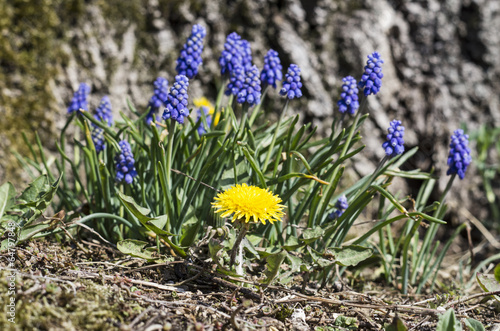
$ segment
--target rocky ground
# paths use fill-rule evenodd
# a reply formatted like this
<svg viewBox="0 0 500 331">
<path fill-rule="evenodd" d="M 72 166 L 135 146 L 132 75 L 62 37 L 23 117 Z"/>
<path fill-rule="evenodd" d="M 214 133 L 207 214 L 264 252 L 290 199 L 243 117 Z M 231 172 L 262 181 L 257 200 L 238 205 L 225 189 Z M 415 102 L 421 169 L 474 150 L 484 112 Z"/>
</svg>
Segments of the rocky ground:
<svg viewBox="0 0 500 331">
<path fill-rule="evenodd" d="M 483 296 L 481 290 L 475 285 L 467 290 L 454 280 L 453 273 L 443 273 L 438 282 L 437 295 L 402 295 L 390 285 L 369 276 L 373 270 L 355 277 L 349 272 L 339 281 L 320 290 L 315 282 L 304 282 L 300 276 L 286 286 L 275 284 L 259 288 L 257 277 L 247 277 L 243 283 L 215 272 L 209 263 L 194 260 L 190 263 L 175 261 L 151 266 L 138 259 L 124 256 L 112 247 L 95 241 L 81 240 L 80 244 L 87 249 L 87 254 L 69 242 L 34 241 L 17 248 L 16 309 L 15 324 L 9 323 L 7 314 L 8 292 L 6 254 L 0 255 L 0 304 L 1 308 L 0 325 L 1 330 L 257 330 L 379 330 L 390 323 L 404 323 L 409 330 L 435 330 L 439 314 L 452 307 L 461 321 L 470 318 L 478 319 L 488 330 L 496 330 L 500 322 L 500 305 L 491 297 Z"/>
</svg>

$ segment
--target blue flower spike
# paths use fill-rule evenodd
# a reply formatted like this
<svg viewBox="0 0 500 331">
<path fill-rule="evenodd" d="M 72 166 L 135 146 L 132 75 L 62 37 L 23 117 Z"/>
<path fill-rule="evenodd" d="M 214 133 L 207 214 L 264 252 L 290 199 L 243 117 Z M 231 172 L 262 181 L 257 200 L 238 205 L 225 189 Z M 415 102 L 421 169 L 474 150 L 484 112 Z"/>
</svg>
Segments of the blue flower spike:
<svg viewBox="0 0 500 331">
<path fill-rule="evenodd" d="M 459 178 L 463 180 L 468 166 L 472 161 L 470 148 L 468 146 L 469 140 L 469 136 L 461 129 L 457 129 L 451 137 L 450 148 L 447 164 L 448 164 L 449 168 L 446 175 L 451 175 L 458 174 Z"/>
<path fill-rule="evenodd" d="M 243 53 L 241 49 L 241 37 L 235 32 L 233 32 L 227 36 L 226 41 L 224 45 L 224 50 L 223 50 L 219 59 L 219 63 L 221 67 L 221 74 L 231 74 L 236 66 L 242 65 L 243 61 Z"/>
<path fill-rule="evenodd" d="M 189 111 L 187 107 L 188 102 L 188 98 L 187 89 L 189 85 L 189 79 L 184 75 L 177 75 L 175 78 L 175 82 L 171 88 L 167 96 L 166 106 L 163 113 L 162 117 L 164 120 L 171 119 L 176 120 L 179 124 L 183 124 L 186 117 L 189 116 Z"/>
<path fill-rule="evenodd" d="M 364 72 L 358 85 L 359 88 L 362 89 L 365 96 L 372 94 L 376 95 L 380 91 L 382 84 L 382 80 L 383 75 L 381 66 L 384 62 L 378 52 L 374 52 L 370 55 L 368 55 L 368 59 L 367 64 L 364 68 Z"/>
<path fill-rule="evenodd" d="M 239 42 L 240 51 L 242 56 L 241 63 L 245 69 L 245 71 L 251 69 L 252 65 L 252 54 L 250 44 L 247 40 L 241 39 Z"/>
<path fill-rule="evenodd" d="M 337 103 L 340 113 L 344 114 L 347 112 L 352 115 L 354 115 L 356 111 L 359 107 L 358 95 L 359 91 L 357 87 L 357 82 L 352 76 L 348 76 L 343 79 L 342 91 L 340 95 L 340 99 Z"/>
<path fill-rule="evenodd" d="M 300 68 L 295 64 L 291 64 L 284 79 L 282 88 L 280 91 L 280 95 L 285 96 L 289 99 L 299 98 L 303 95 L 301 89 L 302 85 L 300 75 Z"/>
<path fill-rule="evenodd" d="M 259 69 L 254 65 L 246 71 L 245 76 L 245 80 L 237 96 L 237 102 L 241 104 L 247 103 L 252 106 L 260 102 L 261 94 L 261 89 L 259 75 Z"/>
<path fill-rule="evenodd" d="M 206 34 L 206 29 L 202 26 L 197 24 L 192 27 L 191 34 L 184 45 L 177 62 L 176 70 L 179 75 L 185 75 L 190 79 L 197 75 L 199 66 L 202 64 L 201 54 L 203 50 L 203 41 Z"/>
<path fill-rule="evenodd" d="M 104 130 L 101 128 L 96 126 L 92 129 L 91 136 L 92 140 L 94 144 L 97 155 L 98 154 L 105 149 L 105 147 Z"/>
<path fill-rule="evenodd" d="M 162 77 L 158 77 L 154 83 L 154 93 L 149 102 L 148 106 L 150 110 L 145 119 L 147 125 L 151 125 L 152 121 L 155 120 L 156 115 L 160 107 L 165 107 L 167 98 L 168 90 L 168 80 Z"/>
<path fill-rule="evenodd" d="M 388 129 L 388 133 L 386 137 L 386 142 L 384 142 L 382 146 L 384 149 L 387 156 L 391 158 L 403 153 L 405 149 L 404 146 L 404 142 L 403 138 L 405 129 L 400 120 L 394 120 L 390 122 L 390 126 Z"/>
<path fill-rule="evenodd" d="M 345 211 L 348 207 L 349 205 L 347 199 L 345 195 L 344 195 L 340 197 L 335 204 L 335 207 L 337 210 L 333 212 L 328 214 L 328 218 L 332 220 L 333 220 L 342 216 Z"/>
<path fill-rule="evenodd" d="M 231 95 L 237 96 L 239 92 L 243 86 L 244 85 L 246 76 L 244 67 L 242 65 L 238 65 L 236 66 L 235 66 L 230 75 L 230 81 L 227 86 L 225 93 L 227 95 Z"/>
<path fill-rule="evenodd" d="M 101 100 L 100 104 L 96 110 L 96 114 L 94 116 L 95 120 L 106 123 L 110 127 L 113 123 L 112 113 L 110 100 L 108 96 L 104 96 Z M 97 154 L 98 154 L 105 149 L 104 130 L 93 123 L 92 124 L 92 130 L 91 135 Z"/>
<path fill-rule="evenodd" d="M 282 81 L 283 78 L 282 67 L 279 56 L 277 51 L 270 49 L 264 58 L 264 67 L 261 73 L 260 79 L 263 85 L 269 85 L 276 89 L 277 85 L 276 86 L 276 81 Z"/>
<path fill-rule="evenodd" d="M 116 170 L 116 174 L 115 181 L 120 182 L 125 181 L 126 184 L 130 184 L 133 182 L 133 178 L 137 176 L 137 172 L 135 168 L 135 162 L 134 157 L 132 153 L 130 144 L 127 141 L 123 140 L 119 142 L 120 152 L 116 155 L 115 160 Z"/>
<path fill-rule="evenodd" d="M 109 126 L 113 125 L 113 120 L 111 104 L 110 100 L 108 96 L 104 96 L 101 100 L 100 104 L 96 110 L 96 114 L 94 116 L 95 119 L 99 121 L 104 122 Z"/>
<path fill-rule="evenodd" d="M 90 87 L 85 83 L 81 83 L 79 86 L 78 90 L 75 92 L 70 104 L 67 109 L 68 113 L 73 113 L 74 111 L 78 111 L 81 109 L 85 110 L 83 111 L 88 111 L 88 106 L 87 97 L 90 92 Z"/>
</svg>

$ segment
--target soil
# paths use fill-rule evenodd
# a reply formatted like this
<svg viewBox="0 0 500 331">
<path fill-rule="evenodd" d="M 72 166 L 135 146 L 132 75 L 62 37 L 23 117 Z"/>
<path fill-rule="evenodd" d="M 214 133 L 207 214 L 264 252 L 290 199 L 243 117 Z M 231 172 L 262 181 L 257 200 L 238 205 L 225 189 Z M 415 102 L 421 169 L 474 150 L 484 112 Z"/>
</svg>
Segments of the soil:
<svg viewBox="0 0 500 331">
<path fill-rule="evenodd" d="M 275 330 L 379 330 L 392 323 L 401 322 L 410 330 L 435 330 L 440 314 L 451 307 L 462 322 L 467 318 L 477 319 L 488 329 L 495 330 L 495 324 L 500 322 L 500 305 L 490 296 L 483 296 L 480 288 L 476 286 L 466 293 L 458 288 L 439 288 L 435 295 L 402 295 L 395 288 L 376 280 L 369 280 L 361 275 L 352 278 L 347 272 L 341 281 L 321 290 L 314 282 L 305 283 L 299 275 L 290 285 L 256 286 L 256 278 L 238 282 L 228 276 L 218 274 L 209 262 L 174 260 L 160 264 L 149 264 L 143 260 L 125 256 L 114 248 L 95 241 L 80 240 L 79 244 L 89 252 L 85 253 L 73 243 L 40 240 L 30 242 L 17 248 L 15 295 L 9 296 L 8 277 L 11 273 L 4 253 L 0 255 L 0 305 L 3 309 L 0 318 L 0 330 Z M 16 302 L 15 323 L 9 322 L 8 303 L 13 296 Z"/>
</svg>

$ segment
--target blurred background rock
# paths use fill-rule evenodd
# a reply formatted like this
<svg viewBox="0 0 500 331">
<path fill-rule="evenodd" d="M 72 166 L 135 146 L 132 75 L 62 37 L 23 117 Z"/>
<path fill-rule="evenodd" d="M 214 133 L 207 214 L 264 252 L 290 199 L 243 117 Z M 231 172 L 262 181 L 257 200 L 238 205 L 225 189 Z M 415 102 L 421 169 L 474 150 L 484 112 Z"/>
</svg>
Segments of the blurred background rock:
<svg viewBox="0 0 500 331">
<path fill-rule="evenodd" d="M 370 117 L 363 129 L 367 147 L 351 169 L 360 176 L 369 173 L 383 155 L 381 147 L 390 119 L 399 118 L 406 127 L 406 149 L 419 146 L 420 152 L 410 160 L 407 169 L 420 168 L 427 171 L 434 167 L 441 178 L 439 185 L 442 190 L 447 180 L 445 175 L 449 138 L 454 129 L 465 126 L 470 133 L 484 124 L 496 127 L 500 121 L 500 0 L 422 0 L 416 1 L 364 0 L 208 0 L 86 0 L 0 0 L 0 183 L 9 180 L 19 185 L 27 180 L 12 151 L 27 155 L 28 149 L 21 137 L 21 131 L 27 132 L 30 143 L 34 143 L 33 131 L 38 131 L 47 150 L 55 151 L 54 142 L 67 117 L 66 107 L 79 83 L 84 82 L 91 86 L 90 110 L 94 111 L 103 95 L 110 95 L 115 117 L 126 108 L 127 97 L 143 112 L 153 91 L 155 77 L 164 76 L 172 83 L 175 73 L 175 61 L 194 23 L 202 24 L 207 30 L 202 69 L 190 85 L 190 98 L 205 96 L 214 98 L 220 81 L 218 59 L 227 35 L 234 30 L 251 43 L 255 64 L 262 69 L 263 57 L 270 47 L 278 51 L 285 71 L 290 63 L 297 63 L 302 71 L 305 97 L 290 107 L 301 116 L 301 122 L 313 122 L 321 135 L 329 133 L 331 121 L 338 112 L 336 107 L 342 78 L 348 74 L 360 78 L 368 54 L 378 50 L 385 61 L 382 92 L 368 100 Z M 465 208 L 480 219 L 491 218 L 477 167 L 472 164 L 465 180 L 456 182 L 448 201 Z M 266 105 L 272 117 L 279 110 L 277 93 L 271 93 Z M 493 149 L 487 155 L 489 162 L 498 162 L 498 156 Z M 419 187 L 409 182 L 411 193 L 415 195 Z M 497 174 L 494 181 L 497 194 L 499 179 Z"/>
</svg>

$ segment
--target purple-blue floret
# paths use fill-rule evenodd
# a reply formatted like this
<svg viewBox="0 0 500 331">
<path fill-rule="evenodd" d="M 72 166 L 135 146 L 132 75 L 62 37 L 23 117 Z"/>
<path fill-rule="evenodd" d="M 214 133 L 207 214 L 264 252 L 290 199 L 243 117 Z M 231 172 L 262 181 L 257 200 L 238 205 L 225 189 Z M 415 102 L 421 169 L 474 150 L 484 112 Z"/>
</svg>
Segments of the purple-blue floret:
<svg viewBox="0 0 500 331">
<path fill-rule="evenodd" d="M 390 157 L 394 157 L 403 153 L 405 149 L 404 146 L 404 142 L 403 138 L 405 129 L 400 120 L 394 120 L 390 122 L 390 126 L 388 129 L 388 133 L 386 137 L 386 141 L 383 143 L 382 147 L 384 148 L 386 155 Z"/>
<path fill-rule="evenodd" d="M 81 83 L 79 86 L 78 90 L 75 92 L 70 104 L 67 109 L 68 113 L 72 113 L 81 109 L 85 110 L 83 111 L 88 111 L 88 106 L 87 97 L 90 92 L 90 87 L 85 83 Z"/>
<path fill-rule="evenodd" d="M 168 80 L 162 77 L 158 77 L 154 83 L 154 93 L 150 100 L 148 105 L 149 111 L 145 119 L 147 125 L 151 125 L 152 121 L 156 120 L 156 115 L 160 107 L 165 107 L 167 98 L 168 90 Z"/>
<path fill-rule="evenodd" d="M 238 93 L 237 98 L 237 102 L 241 104 L 247 103 L 251 106 L 256 104 L 260 102 L 261 93 L 261 89 L 259 75 L 259 69 L 254 65 L 246 71 L 245 74 L 245 79 L 243 85 Z"/>
<path fill-rule="evenodd" d="M 272 86 L 273 88 L 277 88 L 276 81 L 281 81 L 283 78 L 282 67 L 279 56 L 277 51 L 270 49 L 264 58 L 264 67 L 261 73 L 260 79 L 261 79 L 263 85 L 266 84 Z"/>
<path fill-rule="evenodd" d="M 223 50 L 219 59 L 219 63 L 221 67 L 221 74 L 231 74 L 235 67 L 243 64 L 243 54 L 241 50 L 241 37 L 235 32 L 233 32 L 227 36 L 226 41 L 224 45 L 224 50 Z"/>
<path fill-rule="evenodd" d="M 244 67 L 241 65 L 237 65 L 232 71 L 230 75 L 230 81 L 227 86 L 225 93 L 227 95 L 231 95 L 237 96 L 240 90 L 243 86 L 246 77 Z"/>
<path fill-rule="evenodd" d="M 101 100 L 100 104 L 96 110 L 96 114 L 94 116 L 95 119 L 99 121 L 104 122 L 110 127 L 113 123 L 113 118 L 112 113 L 111 104 L 110 100 L 108 96 L 104 96 Z"/>
<path fill-rule="evenodd" d="M 468 146 L 469 140 L 469 136 L 461 129 L 457 129 L 451 137 L 450 148 L 447 164 L 448 164 L 449 168 L 446 175 L 451 175 L 458 174 L 460 179 L 464 179 L 466 171 L 468 166 L 472 161 L 470 148 Z"/>
<path fill-rule="evenodd" d="M 365 96 L 372 94 L 376 95 L 379 92 L 382 85 L 382 80 L 383 75 L 381 65 L 385 62 L 381 59 L 381 55 L 377 52 L 375 52 L 368 56 L 367 64 L 364 68 L 365 70 L 358 85 L 359 88 L 363 90 Z"/>
<path fill-rule="evenodd" d="M 202 26 L 197 24 L 192 27 L 191 34 L 184 45 L 177 62 L 176 70 L 180 75 L 184 75 L 191 79 L 198 73 L 198 68 L 202 63 L 201 54 L 203 50 L 203 40 L 206 35 L 206 29 Z"/>
<path fill-rule="evenodd" d="M 92 130 L 91 135 L 93 143 L 94 143 L 95 149 L 97 153 L 98 154 L 105 149 L 105 147 L 104 130 L 102 128 L 95 126 Z"/>
<path fill-rule="evenodd" d="M 289 97 L 287 98 L 289 99 L 299 98 L 303 95 L 301 89 L 302 85 L 300 75 L 300 69 L 296 64 L 291 64 L 288 69 L 287 73 L 283 82 L 282 88 L 280 91 L 280 95 Z"/>
<path fill-rule="evenodd" d="M 359 107 L 358 95 L 359 91 L 357 87 L 357 82 L 352 76 L 348 76 L 343 79 L 342 91 L 340 95 L 340 100 L 336 103 L 339 107 L 339 111 L 343 114 L 347 112 L 352 115 L 354 115 L 356 111 Z"/>
<path fill-rule="evenodd" d="M 347 199 L 345 195 L 344 195 L 340 197 L 335 204 L 335 206 L 336 210 L 328 215 L 328 218 L 333 220 L 334 219 L 339 218 L 345 211 L 349 206 Z"/>
<path fill-rule="evenodd" d="M 126 141 L 123 140 L 119 142 L 120 152 L 115 156 L 116 174 L 115 180 L 118 182 L 122 182 L 123 180 L 128 184 L 132 184 L 133 178 L 137 176 L 137 172 L 135 168 L 135 162 L 134 157 L 132 153 L 130 144 Z"/>
<path fill-rule="evenodd" d="M 171 88 L 167 96 L 166 106 L 164 110 L 162 118 L 165 120 L 170 119 L 176 120 L 178 123 L 183 124 L 185 117 L 189 116 L 189 111 L 187 107 L 188 102 L 188 98 L 187 89 L 189 85 L 189 79 L 184 75 L 177 75 L 175 78 L 175 82 Z"/>
</svg>

